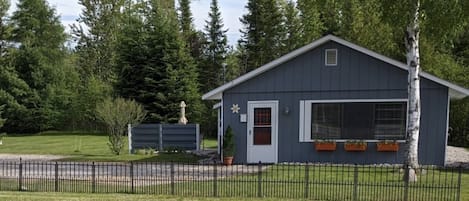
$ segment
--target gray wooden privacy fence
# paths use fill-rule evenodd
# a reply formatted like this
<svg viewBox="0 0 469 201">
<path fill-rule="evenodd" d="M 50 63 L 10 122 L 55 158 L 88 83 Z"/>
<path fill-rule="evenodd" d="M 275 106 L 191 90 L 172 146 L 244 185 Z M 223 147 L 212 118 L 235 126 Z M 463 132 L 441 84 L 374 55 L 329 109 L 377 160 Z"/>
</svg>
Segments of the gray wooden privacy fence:
<svg viewBox="0 0 469 201">
<path fill-rule="evenodd" d="M 149 149 L 149 148 L 161 151 L 168 148 L 174 148 L 188 150 L 199 150 L 200 146 L 199 129 L 199 124 L 189 124 L 185 125 L 179 124 L 140 124 L 135 126 L 129 125 L 128 131 L 129 143 L 129 152 L 132 153 L 138 149 Z"/>
</svg>

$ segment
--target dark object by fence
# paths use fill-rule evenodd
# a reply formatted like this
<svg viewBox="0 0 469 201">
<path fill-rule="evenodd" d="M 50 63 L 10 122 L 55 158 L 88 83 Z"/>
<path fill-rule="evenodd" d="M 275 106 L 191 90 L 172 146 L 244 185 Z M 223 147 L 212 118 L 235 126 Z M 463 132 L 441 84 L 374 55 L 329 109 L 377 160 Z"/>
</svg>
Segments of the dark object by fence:
<svg viewBox="0 0 469 201">
<path fill-rule="evenodd" d="M 211 197 L 267 197 L 316 200 L 349 200 L 353 201 L 366 200 L 400 201 L 405 200 L 421 200 L 460 201 L 461 175 L 469 173 L 467 169 L 457 168 L 422 167 L 418 182 L 406 182 L 402 179 L 405 172 L 403 166 L 369 166 L 347 165 L 297 164 L 265 164 L 224 166 L 220 164 L 203 165 L 199 164 L 156 163 L 150 162 L 115 163 L 63 162 L 0 161 L 0 191 L 62 192 L 85 193 L 127 193 Z"/>
<path fill-rule="evenodd" d="M 199 150 L 200 145 L 199 130 L 199 124 L 189 124 L 185 125 L 177 124 L 141 124 L 132 128 L 129 124 L 129 150 L 132 154 L 136 149 L 152 149 L 161 151 L 167 149 Z"/>
</svg>

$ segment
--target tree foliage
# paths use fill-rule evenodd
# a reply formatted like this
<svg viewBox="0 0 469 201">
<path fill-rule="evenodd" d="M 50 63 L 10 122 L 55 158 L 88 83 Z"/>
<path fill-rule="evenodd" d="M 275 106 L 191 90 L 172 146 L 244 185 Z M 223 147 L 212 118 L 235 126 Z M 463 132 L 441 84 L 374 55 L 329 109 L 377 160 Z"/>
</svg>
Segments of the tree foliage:
<svg viewBox="0 0 469 201">
<path fill-rule="evenodd" d="M 96 113 L 97 118 L 101 120 L 106 126 L 108 131 L 109 139 L 109 143 L 108 143 L 110 150 L 115 154 L 119 156 L 121 152 L 125 143 L 124 137 L 127 130 L 127 125 L 133 125 L 141 123 L 145 119 L 146 113 L 142 105 L 132 100 L 128 100 L 121 98 L 117 98 L 113 99 L 109 98 L 102 102 L 97 104 Z"/>
</svg>

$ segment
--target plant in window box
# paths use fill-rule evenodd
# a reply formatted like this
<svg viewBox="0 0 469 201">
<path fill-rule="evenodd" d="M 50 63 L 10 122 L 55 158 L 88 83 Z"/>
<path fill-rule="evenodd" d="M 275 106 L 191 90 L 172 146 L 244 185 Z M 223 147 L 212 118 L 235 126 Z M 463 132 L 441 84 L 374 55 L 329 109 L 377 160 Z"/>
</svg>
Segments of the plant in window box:
<svg viewBox="0 0 469 201">
<path fill-rule="evenodd" d="M 336 149 L 336 142 L 334 140 L 322 139 L 317 139 L 319 140 L 315 140 L 314 143 L 316 151 L 335 151 Z"/>
<path fill-rule="evenodd" d="M 351 140 L 344 143 L 344 147 L 346 151 L 357 152 L 359 152 L 366 151 L 367 147 L 367 143 L 365 141 L 361 140 Z"/>
<path fill-rule="evenodd" d="M 395 140 L 383 140 L 378 142 L 377 143 L 377 151 L 384 152 L 397 152 L 399 149 L 399 145 L 397 141 Z"/>
</svg>

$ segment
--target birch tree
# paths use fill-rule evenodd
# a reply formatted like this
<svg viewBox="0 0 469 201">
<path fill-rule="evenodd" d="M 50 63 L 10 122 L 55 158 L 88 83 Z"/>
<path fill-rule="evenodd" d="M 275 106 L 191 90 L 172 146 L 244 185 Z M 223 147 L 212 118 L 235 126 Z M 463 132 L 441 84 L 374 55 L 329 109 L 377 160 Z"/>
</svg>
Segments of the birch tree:
<svg viewBox="0 0 469 201">
<path fill-rule="evenodd" d="M 419 42 L 419 29 L 420 1 L 416 0 L 414 3 L 412 10 L 412 15 L 410 15 L 410 22 L 407 28 L 405 41 L 407 62 L 409 71 L 408 84 L 408 96 L 409 100 L 408 113 L 408 125 L 406 139 L 407 147 L 405 164 L 414 169 L 418 168 L 418 144 L 419 138 L 421 109 L 420 98 L 420 81 L 419 77 L 420 67 Z"/>
</svg>

